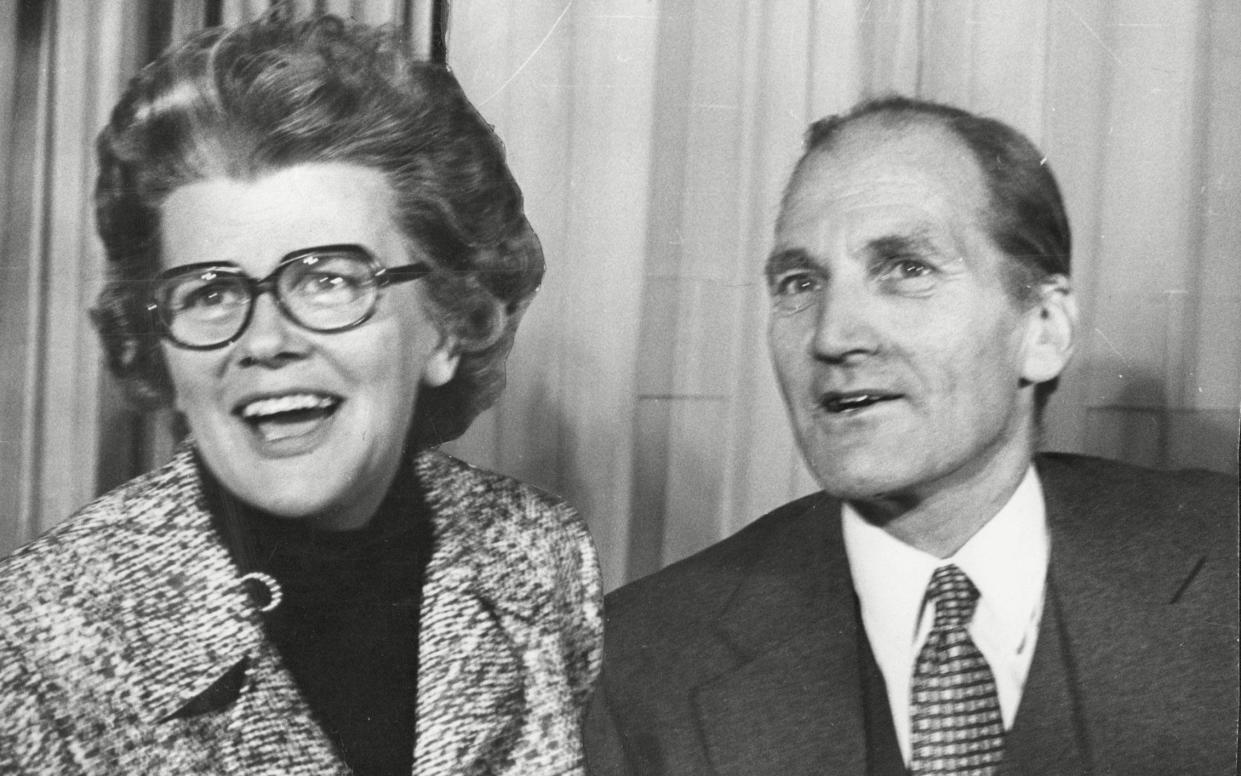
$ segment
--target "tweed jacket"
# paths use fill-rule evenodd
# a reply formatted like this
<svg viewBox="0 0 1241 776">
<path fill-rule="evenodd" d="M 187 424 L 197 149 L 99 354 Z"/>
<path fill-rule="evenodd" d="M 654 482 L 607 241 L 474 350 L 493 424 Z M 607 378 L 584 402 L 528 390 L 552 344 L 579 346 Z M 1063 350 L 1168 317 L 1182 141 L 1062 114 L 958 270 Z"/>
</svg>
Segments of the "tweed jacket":
<svg viewBox="0 0 1241 776">
<path fill-rule="evenodd" d="M 264 632 L 258 606 L 210 525 L 191 451 L 185 447 L 170 463 L 96 500 L 67 521 L 0 563 L 0 774 L 277 774 L 293 776 L 348 773 Z M 437 451 L 425 451 L 413 463 L 431 511 L 436 542 L 426 573 L 421 614 L 415 774 L 574 774 L 582 772 L 579 722 L 600 664 L 601 590 L 595 553 L 585 528 L 571 508 L 553 497 L 506 477 L 478 470 Z"/>
<path fill-rule="evenodd" d="M 839 502 L 820 492 L 785 505 L 703 552 L 609 595 L 606 604 L 607 644 L 603 676 L 584 733 L 589 765 L 595 776 L 801 776 L 905 774 L 883 685 L 862 625 L 844 548 Z M 1043 454 L 1035 462 L 1043 488 L 1051 545 L 1044 610 L 1031 666 L 1013 727 L 1006 737 L 1006 773 L 1046 776 L 1122 774 L 1129 776 L 1235 773 L 1238 712 L 1238 611 L 1237 488 L 1235 479 L 1203 472 L 1160 472 L 1082 456 Z"/>
</svg>

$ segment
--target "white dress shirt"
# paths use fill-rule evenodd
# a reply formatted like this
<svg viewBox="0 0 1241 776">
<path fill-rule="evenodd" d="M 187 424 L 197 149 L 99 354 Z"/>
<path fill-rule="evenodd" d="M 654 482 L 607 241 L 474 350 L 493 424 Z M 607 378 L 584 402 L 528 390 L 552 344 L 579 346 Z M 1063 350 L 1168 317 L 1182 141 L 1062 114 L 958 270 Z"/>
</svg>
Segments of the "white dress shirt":
<svg viewBox="0 0 1241 776">
<path fill-rule="evenodd" d="M 906 544 L 865 520 L 847 504 L 842 507 L 843 533 L 852 579 L 859 598 L 863 623 L 873 654 L 885 680 L 896 736 L 906 763 L 910 760 L 910 684 L 915 661 L 934 620 L 934 609 L 925 605 L 925 592 L 935 568 L 953 563 L 969 577 L 981 594 L 968 632 L 992 668 L 1005 729 L 1012 728 L 1035 647 L 1042 610 L 1049 549 L 1044 499 L 1037 475 L 1032 465 L 1007 503 L 952 557 L 940 559 Z"/>
</svg>

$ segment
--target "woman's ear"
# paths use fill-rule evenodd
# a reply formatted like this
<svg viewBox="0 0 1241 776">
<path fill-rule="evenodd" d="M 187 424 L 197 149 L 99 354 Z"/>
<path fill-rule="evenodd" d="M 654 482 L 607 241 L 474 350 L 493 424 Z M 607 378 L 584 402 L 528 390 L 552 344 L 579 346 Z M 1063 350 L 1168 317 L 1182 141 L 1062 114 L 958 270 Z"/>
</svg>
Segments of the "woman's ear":
<svg viewBox="0 0 1241 776">
<path fill-rule="evenodd" d="M 1022 374 L 1023 378 L 1031 383 L 1045 382 L 1059 376 L 1066 367 L 1075 348 L 1078 322 L 1078 310 L 1069 279 L 1065 276 L 1057 274 L 1040 282 L 1039 299 L 1027 313 L 1028 317 Z"/>
<path fill-rule="evenodd" d="M 449 335 L 443 335 L 439 343 L 429 356 L 423 368 L 422 383 L 429 387 L 440 387 L 451 381 L 455 374 L 460 358 L 460 354 L 456 338 Z"/>
</svg>

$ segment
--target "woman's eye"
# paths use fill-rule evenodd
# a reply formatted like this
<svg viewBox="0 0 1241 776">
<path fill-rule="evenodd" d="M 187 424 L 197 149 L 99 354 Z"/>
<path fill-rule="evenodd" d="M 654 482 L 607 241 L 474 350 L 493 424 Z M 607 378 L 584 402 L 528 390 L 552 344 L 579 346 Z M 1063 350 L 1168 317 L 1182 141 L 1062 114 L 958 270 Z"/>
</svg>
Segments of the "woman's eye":
<svg viewBox="0 0 1241 776">
<path fill-rule="evenodd" d="M 334 273 L 312 273 L 303 278 L 299 285 L 299 291 L 312 295 L 338 292 L 352 287 L 356 285 L 349 277 Z"/>
<path fill-rule="evenodd" d="M 191 289 L 181 297 L 177 305 L 178 309 L 194 309 L 203 310 L 239 304 L 243 302 L 242 295 L 233 283 L 217 282 L 213 283 L 205 283 Z"/>
<path fill-rule="evenodd" d="M 304 290 L 312 292 L 329 292 L 338 289 L 348 283 L 347 279 L 339 275 L 329 274 L 315 274 L 307 277 L 302 286 Z"/>
<path fill-rule="evenodd" d="M 321 304 L 341 304 L 351 302 L 365 291 L 365 278 L 351 274 L 327 271 L 309 272 L 299 278 L 292 289 L 294 295 L 303 299 Z"/>
</svg>

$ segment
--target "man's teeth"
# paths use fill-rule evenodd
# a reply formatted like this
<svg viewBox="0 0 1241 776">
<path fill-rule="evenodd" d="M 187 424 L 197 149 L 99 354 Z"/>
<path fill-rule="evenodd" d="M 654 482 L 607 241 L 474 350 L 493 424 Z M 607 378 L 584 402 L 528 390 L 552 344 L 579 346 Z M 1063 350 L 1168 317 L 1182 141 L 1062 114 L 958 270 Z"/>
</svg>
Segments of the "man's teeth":
<svg viewBox="0 0 1241 776">
<path fill-rule="evenodd" d="M 291 394 L 282 396 L 262 399 L 251 402 L 243 407 L 240 414 L 246 420 L 260 419 L 267 416 L 290 412 L 314 410 L 329 410 L 339 402 L 336 398 L 315 394 Z"/>
<path fill-rule="evenodd" d="M 888 396 L 869 394 L 855 394 L 853 395 L 828 397 L 823 404 L 828 411 L 837 412 L 859 409 L 889 398 Z"/>
</svg>

